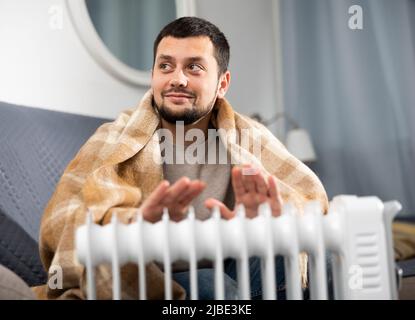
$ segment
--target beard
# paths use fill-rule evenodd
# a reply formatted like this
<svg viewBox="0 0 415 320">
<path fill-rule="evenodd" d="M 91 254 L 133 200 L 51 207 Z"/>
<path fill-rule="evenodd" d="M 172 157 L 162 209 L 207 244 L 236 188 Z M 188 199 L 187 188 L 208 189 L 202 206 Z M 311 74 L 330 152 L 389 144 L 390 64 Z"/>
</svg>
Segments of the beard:
<svg viewBox="0 0 415 320">
<path fill-rule="evenodd" d="M 171 92 L 188 94 L 190 93 L 184 90 L 176 90 L 170 90 L 161 93 L 162 101 L 160 105 L 158 105 L 153 96 L 153 106 L 156 108 L 162 119 L 171 124 L 176 124 L 176 122 L 181 121 L 186 125 L 189 125 L 194 123 L 201 119 L 211 112 L 214 106 L 217 97 L 216 94 L 208 104 L 204 106 L 196 106 L 197 96 L 194 94 L 191 95 L 195 98 L 192 99 L 193 102 L 190 109 L 186 107 L 183 111 L 174 110 L 173 111 L 171 107 L 167 107 L 164 102 L 164 95 Z M 180 106 L 175 107 L 180 109 Z"/>
</svg>

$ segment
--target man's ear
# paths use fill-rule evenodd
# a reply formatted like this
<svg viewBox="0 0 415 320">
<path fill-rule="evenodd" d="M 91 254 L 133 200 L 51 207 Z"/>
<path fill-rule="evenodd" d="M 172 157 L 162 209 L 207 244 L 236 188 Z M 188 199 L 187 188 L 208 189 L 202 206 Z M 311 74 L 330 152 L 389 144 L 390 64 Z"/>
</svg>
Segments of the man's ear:
<svg viewBox="0 0 415 320">
<path fill-rule="evenodd" d="M 230 83 L 230 71 L 228 70 L 222 75 L 221 76 L 219 82 L 218 93 L 217 97 L 220 98 L 224 98 L 225 95 L 229 87 Z"/>
</svg>

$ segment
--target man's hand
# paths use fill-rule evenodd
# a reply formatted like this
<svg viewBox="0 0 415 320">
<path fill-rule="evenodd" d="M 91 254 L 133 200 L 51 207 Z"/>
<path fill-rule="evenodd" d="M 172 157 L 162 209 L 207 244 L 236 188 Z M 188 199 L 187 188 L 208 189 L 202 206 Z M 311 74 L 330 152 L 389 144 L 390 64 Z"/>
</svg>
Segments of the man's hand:
<svg viewBox="0 0 415 320">
<path fill-rule="evenodd" d="M 168 209 L 170 217 L 173 221 L 179 221 L 183 219 L 190 203 L 194 199 L 202 192 L 206 185 L 203 181 L 197 180 L 191 181 L 188 177 L 183 177 L 170 186 L 169 181 L 162 181 L 144 202 L 140 207 L 141 215 L 142 213 L 144 219 L 151 222 L 156 222 L 160 220 L 162 216 L 164 206 Z"/>
<path fill-rule="evenodd" d="M 273 216 L 279 216 L 281 213 L 281 209 L 283 201 L 277 187 L 276 178 L 270 175 L 266 182 L 266 180 L 259 170 L 249 165 L 245 165 L 241 168 L 236 166 L 232 170 L 232 184 L 235 197 L 235 207 L 233 211 L 227 208 L 225 204 L 213 198 L 210 198 L 205 201 L 205 206 L 210 209 L 213 209 L 217 205 L 220 209 L 221 214 L 226 220 L 234 217 L 236 213 L 236 207 L 240 204 L 244 205 L 247 217 L 251 218 L 256 217 L 259 205 L 265 202 L 269 202 Z"/>
</svg>

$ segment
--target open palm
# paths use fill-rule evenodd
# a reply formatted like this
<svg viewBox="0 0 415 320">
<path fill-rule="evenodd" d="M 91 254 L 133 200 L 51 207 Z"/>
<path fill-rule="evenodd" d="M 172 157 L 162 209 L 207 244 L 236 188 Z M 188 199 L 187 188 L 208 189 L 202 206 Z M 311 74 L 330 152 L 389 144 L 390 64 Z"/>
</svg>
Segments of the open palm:
<svg viewBox="0 0 415 320">
<path fill-rule="evenodd" d="M 273 216 L 279 216 L 281 213 L 282 199 L 279 193 L 275 177 L 269 176 L 266 180 L 260 170 L 250 165 L 245 165 L 242 167 L 234 167 L 232 170 L 232 184 L 235 197 L 235 208 L 232 210 L 220 201 L 211 197 L 205 201 L 205 206 L 210 209 L 213 209 L 217 205 L 220 209 L 221 214 L 225 219 L 229 219 L 235 216 L 236 212 L 236 208 L 239 204 L 243 204 L 245 208 L 246 216 L 253 219 L 257 214 L 259 205 L 266 202 L 270 204 Z"/>
</svg>

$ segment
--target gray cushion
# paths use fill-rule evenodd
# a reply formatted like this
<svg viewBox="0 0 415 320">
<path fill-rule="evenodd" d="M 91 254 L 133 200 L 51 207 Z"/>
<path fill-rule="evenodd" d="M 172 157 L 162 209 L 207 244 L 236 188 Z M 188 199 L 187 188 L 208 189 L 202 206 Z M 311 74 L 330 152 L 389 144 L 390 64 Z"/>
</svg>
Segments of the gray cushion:
<svg viewBox="0 0 415 320">
<path fill-rule="evenodd" d="M 14 105 L 0 102 L 0 211 L 3 217 L 0 223 L 6 224 L 6 216 L 8 227 L 13 221 L 19 230 L 14 236 L 7 232 L 0 231 L 0 240 L 3 246 L 0 251 L 0 263 L 15 271 L 16 266 L 10 265 L 10 255 L 4 254 L 11 242 L 22 241 L 22 247 L 28 248 L 18 250 L 24 261 L 39 261 L 37 247 L 40 222 L 43 211 L 54 190 L 57 183 L 66 166 L 84 143 L 102 123 L 107 122 L 107 119 L 97 118 Z M 18 272 L 17 274 L 32 284 L 40 281 L 36 277 L 28 278 Z"/>
</svg>

